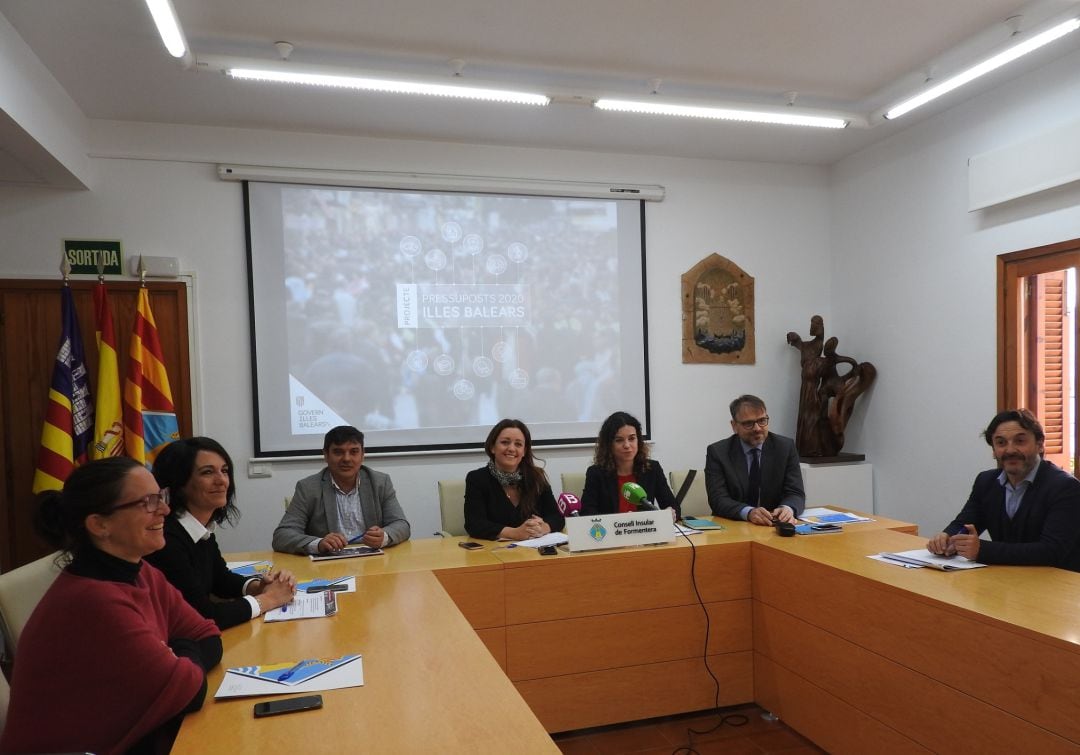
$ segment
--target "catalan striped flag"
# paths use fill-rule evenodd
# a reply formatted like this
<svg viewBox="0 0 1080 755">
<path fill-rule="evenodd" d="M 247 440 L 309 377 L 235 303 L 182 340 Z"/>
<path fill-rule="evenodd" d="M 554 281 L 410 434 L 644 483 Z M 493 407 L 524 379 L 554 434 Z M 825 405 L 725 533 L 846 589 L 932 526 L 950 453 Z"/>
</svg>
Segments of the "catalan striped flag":
<svg viewBox="0 0 1080 755">
<path fill-rule="evenodd" d="M 32 486 L 33 493 L 61 488 L 75 466 L 86 463 L 94 425 L 94 410 L 91 400 L 89 378 L 85 362 L 83 346 L 71 290 L 66 284 L 62 291 L 62 333 L 55 361 L 47 403 L 37 464 Z"/>
<path fill-rule="evenodd" d="M 147 288 L 140 288 L 134 327 L 130 343 L 128 371 L 124 389 L 124 438 L 127 455 L 149 467 L 164 446 L 179 438 L 178 424 L 157 329 L 152 313 Z"/>
<path fill-rule="evenodd" d="M 98 282 L 93 294 L 98 352 L 97 388 L 95 410 L 94 439 L 90 449 L 90 458 L 97 459 L 122 455 L 124 451 L 124 431 L 116 339 L 107 289 L 103 282 Z"/>
</svg>

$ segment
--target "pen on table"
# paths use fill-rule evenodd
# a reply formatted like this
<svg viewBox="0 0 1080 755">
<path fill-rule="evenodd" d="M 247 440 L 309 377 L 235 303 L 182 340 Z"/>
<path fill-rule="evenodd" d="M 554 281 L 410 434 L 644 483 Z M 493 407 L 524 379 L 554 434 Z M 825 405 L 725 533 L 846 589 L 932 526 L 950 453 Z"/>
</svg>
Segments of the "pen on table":
<svg viewBox="0 0 1080 755">
<path fill-rule="evenodd" d="M 306 659 L 298 662 L 294 666 L 287 670 L 276 680 L 279 682 L 286 681 L 304 666 L 308 662 Z"/>
</svg>

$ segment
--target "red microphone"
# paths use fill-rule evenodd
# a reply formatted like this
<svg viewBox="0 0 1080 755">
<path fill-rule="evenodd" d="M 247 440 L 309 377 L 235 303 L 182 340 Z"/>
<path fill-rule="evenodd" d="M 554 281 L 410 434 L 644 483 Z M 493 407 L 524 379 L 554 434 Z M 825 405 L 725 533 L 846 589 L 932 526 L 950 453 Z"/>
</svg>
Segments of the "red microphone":
<svg viewBox="0 0 1080 755">
<path fill-rule="evenodd" d="M 571 516 L 579 516 L 581 508 L 581 503 L 578 497 L 571 493 L 564 492 L 557 498 L 557 507 L 559 511 L 564 517 Z"/>
</svg>

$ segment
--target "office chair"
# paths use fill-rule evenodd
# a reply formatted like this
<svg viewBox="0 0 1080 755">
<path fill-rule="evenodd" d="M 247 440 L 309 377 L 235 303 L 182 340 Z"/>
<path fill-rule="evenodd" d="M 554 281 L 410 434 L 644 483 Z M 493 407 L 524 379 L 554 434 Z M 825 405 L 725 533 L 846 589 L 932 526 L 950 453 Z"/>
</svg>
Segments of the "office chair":
<svg viewBox="0 0 1080 755">
<path fill-rule="evenodd" d="M 55 562 L 59 553 L 53 553 L 4 574 L 0 574 L 0 630 L 3 634 L 5 658 L 9 660 L 14 658 L 20 636 L 31 614 L 60 571 Z"/>
<path fill-rule="evenodd" d="M 561 492 L 566 493 L 570 493 L 576 496 L 580 499 L 584 487 L 586 474 L 582 473 L 561 473 Z"/>
<path fill-rule="evenodd" d="M 464 512 L 465 480 L 441 480 L 437 483 L 441 517 L 441 530 L 435 534 L 444 537 L 449 537 L 465 535 Z"/>
<path fill-rule="evenodd" d="M 681 505 L 681 512 L 683 517 L 705 517 L 713 515 L 708 503 L 703 473 L 699 473 L 695 477 L 688 492 Z M 677 470 L 669 473 L 670 484 L 673 492 L 677 494 L 688 474 L 689 470 Z"/>
</svg>

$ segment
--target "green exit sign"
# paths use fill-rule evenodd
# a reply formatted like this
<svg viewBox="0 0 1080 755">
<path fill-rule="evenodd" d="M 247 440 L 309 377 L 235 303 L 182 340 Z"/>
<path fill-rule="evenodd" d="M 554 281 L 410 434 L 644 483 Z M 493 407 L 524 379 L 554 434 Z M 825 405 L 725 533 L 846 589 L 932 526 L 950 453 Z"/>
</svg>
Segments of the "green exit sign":
<svg viewBox="0 0 1080 755">
<path fill-rule="evenodd" d="M 64 239 L 64 245 L 65 257 L 70 265 L 72 274 L 99 274 L 99 261 L 105 264 L 101 274 L 111 274 L 122 275 L 122 249 L 120 240 L 74 240 Z"/>
</svg>

